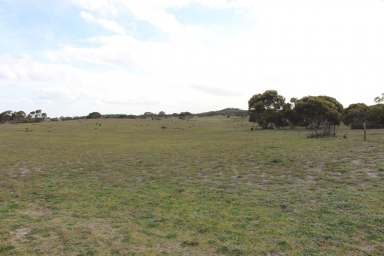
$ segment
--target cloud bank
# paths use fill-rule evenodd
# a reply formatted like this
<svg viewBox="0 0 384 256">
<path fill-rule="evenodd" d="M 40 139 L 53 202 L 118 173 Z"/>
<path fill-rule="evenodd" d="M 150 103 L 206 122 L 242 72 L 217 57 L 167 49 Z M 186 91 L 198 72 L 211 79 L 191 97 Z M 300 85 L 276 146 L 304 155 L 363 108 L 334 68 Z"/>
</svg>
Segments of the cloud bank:
<svg viewBox="0 0 384 256">
<path fill-rule="evenodd" d="M 25 109 L 44 108 L 50 115 L 79 115 L 94 111 L 106 113 L 139 113 L 164 110 L 168 112 L 190 111 L 197 112 L 228 107 L 245 108 L 249 97 L 266 89 L 277 89 L 287 97 L 323 94 L 335 96 L 344 104 L 359 102 L 372 103 L 373 98 L 381 93 L 384 82 L 384 33 L 384 2 L 377 0 L 294 0 L 290 1 L 278 0 L 145 0 L 67 0 L 63 1 L 53 0 L 46 8 L 42 0 L 38 9 L 33 9 L 23 23 L 12 23 L 13 18 L 0 12 L 0 29 L 7 26 L 0 35 L 14 41 L 12 45 L 0 45 L 0 87 L 11 99 L 16 89 L 24 100 L 7 100 L 0 103 L 2 109 Z M 34 47 L 26 47 L 20 42 L 30 42 L 36 44 L 37 36 L 17 33 L 18 29 L 36 30 L 44 27 L 46 32 L 41 44 Z M 11 8 L 21 10 L 15 16 L 22 15 L 23 8 L 30 8 L 24 0 L 4 1 L 4 9 Z M 37 20 L 37 12 L 46 19 Z M 54 18 L 48 14 L 53 11 L 57 14 Z M 68 29 L 65 24 L 73 24 Z"/>
</svg>

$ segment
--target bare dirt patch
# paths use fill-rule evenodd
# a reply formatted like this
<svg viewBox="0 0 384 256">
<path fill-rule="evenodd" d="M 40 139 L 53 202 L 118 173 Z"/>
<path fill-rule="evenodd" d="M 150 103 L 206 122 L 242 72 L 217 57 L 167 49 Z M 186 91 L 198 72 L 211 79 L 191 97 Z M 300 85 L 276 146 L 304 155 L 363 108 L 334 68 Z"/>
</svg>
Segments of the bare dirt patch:
<svg viewBox="0 0 384 256">
<path fill-rule="evenodd" d="M 18 241 L 25 239 L 25 237 L 31 233 L 32 231 L 32 229 L 30 228 L 18 228 L 20 229 L 16 229 L 11 235 L 11 241 L 17 242 Z"/>
<path fill-rule="evenodd" d="M 33 218 L 40 218 L 49 216 L 51 214 L 51 210 L 47 208 L 42 207 L 34 205 L 31 205 L 30 207 L 26 209 L 21 212 L 24 215 L 26 215 Z"/>
</svg>

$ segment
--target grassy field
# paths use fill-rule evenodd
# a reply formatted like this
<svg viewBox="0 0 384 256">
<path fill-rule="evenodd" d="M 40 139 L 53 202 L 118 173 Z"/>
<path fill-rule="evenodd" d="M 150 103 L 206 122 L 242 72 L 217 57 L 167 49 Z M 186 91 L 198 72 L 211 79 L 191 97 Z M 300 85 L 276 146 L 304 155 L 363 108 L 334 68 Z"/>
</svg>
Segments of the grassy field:
<svg viewBox="0 0 384 256">
<path fill-rule="evenodd" d="M 307 131 L 250 131 L 250 124 L 244 119 L 216 118 L 194 119 L 187 121 L 173 119 L 157 121 L 145 120 L 126 120 L 78 121 L 0 126 L 0 255 L 259 255 L 271 256 L 292 255 L 384 255 L 384 131 L 370 131 L 367 143 L 362 141 L 361 131 L 340 130 L 338 139 L 306 139 Z"/>
</svg>

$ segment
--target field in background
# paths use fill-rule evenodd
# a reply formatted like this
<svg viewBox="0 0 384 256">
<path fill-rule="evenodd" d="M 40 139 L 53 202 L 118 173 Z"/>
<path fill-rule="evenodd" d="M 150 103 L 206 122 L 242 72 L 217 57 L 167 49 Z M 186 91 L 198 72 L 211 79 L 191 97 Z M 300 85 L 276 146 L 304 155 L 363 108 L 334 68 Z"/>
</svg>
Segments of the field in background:
<svg viewBox="0 0 384 256">
<path fill-rule="evenodd" d="M 384 131 L 369 131 L 368 142 L 363 143 L 361 131 L 341 130 L 337 139 L 306 139 L 307 131 L 250 131 L 250 124 L 244 119 L 214 117 L 210 118 L 197 118 L 187 121 L 172 119 L 156 121 L 146 120 L 89 120 L 38 124 L 0 125 L 0 255 L 259 255 L 272 256 L 289 255 L 383 255 L 384 247 Z"/>
</svg>

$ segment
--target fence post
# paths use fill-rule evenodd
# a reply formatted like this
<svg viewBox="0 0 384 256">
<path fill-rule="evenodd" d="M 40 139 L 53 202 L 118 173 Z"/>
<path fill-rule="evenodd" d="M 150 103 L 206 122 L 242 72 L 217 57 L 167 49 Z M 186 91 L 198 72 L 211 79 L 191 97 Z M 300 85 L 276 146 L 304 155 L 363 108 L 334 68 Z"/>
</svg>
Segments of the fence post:
<svg viewBox="0 0 384 256">
<path fill-rule="evenodd" d="M 367 128 L 365 120 L 363 124 L 364 132 L 364 141 L 367 141 Z"/>
</svg>

